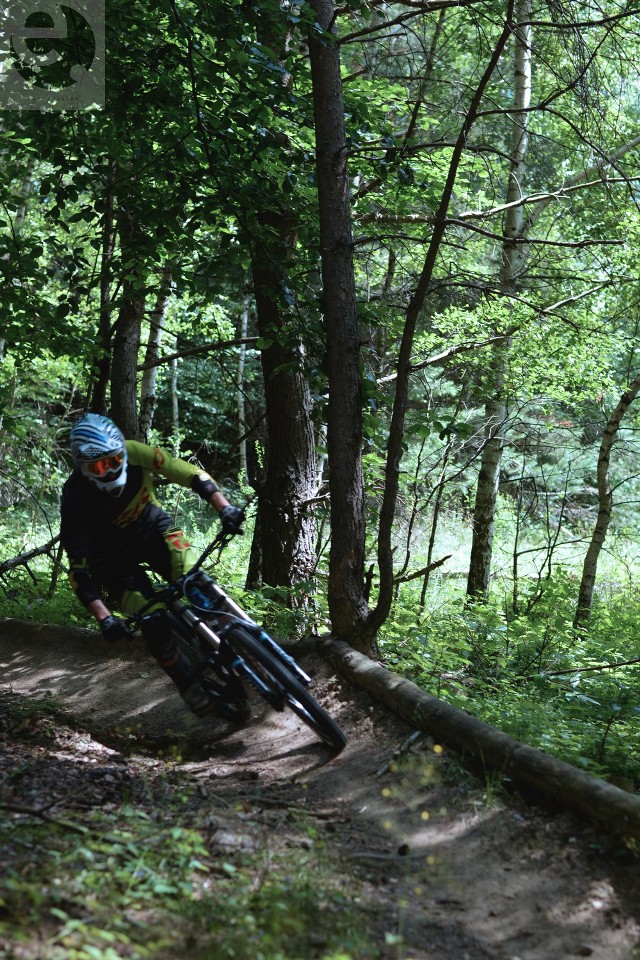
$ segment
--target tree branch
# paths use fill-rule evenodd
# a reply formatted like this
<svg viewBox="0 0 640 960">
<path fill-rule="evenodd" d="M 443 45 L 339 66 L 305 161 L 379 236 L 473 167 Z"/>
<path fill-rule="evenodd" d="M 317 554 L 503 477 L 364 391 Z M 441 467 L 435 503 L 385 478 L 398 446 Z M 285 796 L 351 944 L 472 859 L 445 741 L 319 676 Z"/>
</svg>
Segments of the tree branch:
<svg viewBox="0 0 640 960">
<path fill-rule="evenodd" d="M 40 555 L 49 554 L 53 547 L 59 542 L 61 536 L 57 535 L 44 545 L 31 550 L 4 561 L 0 562 L 0 576 L 7 571 L 22 565 L 28 566 L 29 561 Z M 54 562 L 58 562 L 54 557 L 50 557 Z"/>
<path fill-rule="evenodd" d="M 640 664 L 640 657 L 635 659 L 617 662 L 612 664 L 605 664 L 554 671 L 543 671 L 533 674 L 517 678 L 517 683 L 519 683 L 535 679 L 577 674 L 591 671 L 612 670 L 624 666 Z"/>
<path fill-rule="evenodd" d="M 533 239 L 525 235 L 511 238 L 511 243 L 519 245 L 533 245 L 579 249 L 583 249 L 592 246 L 609 246 L 614 245 L 621 246 L 626 242 L 622 240 L 597 240 L 555 241 L 544 239 Z M 447 225 L 460 226 L 493 240 L 499 241 L 503 239 L 502 235 L 461 220 L 457 218 L 447 219 Z"/>
<path fill-rule="evenodd" d="M 522 197 L 518 200 L 496 206 L 484 211 L 466 211 L 456 215 L 456 220 L 481 219 L 497 216 L 510 209 L 531 204 L 543 203 L 547 205 L 553 200 L 562 200 L 575 191 L 589 188 L 595 186 L 619 183 L 628 183 L 640 180 L 640 176 L 631 177 L 601 178 L 595 180 L 576 183 L 570 182 L 556 190 Z M 398 218 L 397 222 L 409 223 L 414 222 L 432 222 L 432 217 L 420 217 L 416 215 L 407 215 L 406 217 Z M 360 218 L 359 222 L 365 223 L 383 219 L 383 217 L 371 214 Z M 593 168 L 588 171 L 583 171 L 582 176 L 588 175 Z"/>
<path fill-rule="evenodd" d="M 249 345 L 257 343 L 258 337 L 248 337 L 225 341 L 217 341 L 207 344 L 195 347 L 191 347 L 178 351 L 155 360 L 143 363 L 138 365 L 137 369 L 141 371 L 185 357 L 198 355 L 225 349 L 231 347 L 245 345 Z"/>
<path fill-rule="evenodd" d="M 482 347 L 494 344 L 510 337 L 519 329 L 516 327 L 503 334 L 480 341 L 468 343 L 458 344 L 442 352 L 416 364 L 411 364 L 410 369 L 411 373 L 429 366 L 444 362 L 454 355 L 464 352 L 478 349 Z M 376 380 L 379 385 L 391 382 L 397 378 L 397 372 Z"/>
<path fill-rule="evenodd" d="M 64 828 L 71 830 L 84 836 L 90 832 L 88 828 L 73 822 L 53 817 L 46 812 L 46 808 L 38 808 L 16 803 L 0 800 L 0 809 L 35 817 Z"/>
<path fill-rule="evenodd" d="M 394 578 L 394 583 L 398 584 L 408 582 L 421 577 L 444 564 L 453 555 L 449 554 L 444 556 L 436 561 L 432 562 L 419 570 L 407 575 L 399 575 Z"/>
</svg>

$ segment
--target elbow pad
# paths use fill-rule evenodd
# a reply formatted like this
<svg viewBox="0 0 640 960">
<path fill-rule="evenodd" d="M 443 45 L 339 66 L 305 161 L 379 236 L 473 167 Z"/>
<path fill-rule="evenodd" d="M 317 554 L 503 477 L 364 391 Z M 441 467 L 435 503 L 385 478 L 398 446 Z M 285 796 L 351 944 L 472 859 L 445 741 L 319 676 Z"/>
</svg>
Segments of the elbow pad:
<svg viewBox="0 0 640 960">
<path fill-rule="evenodd" d="M 193 476 L 191 487 L 200 497 L 208 502 L 213 494 L 220 491 L 220 489 L 213 479 L 207 473 L 199 473 Z"/>
</svg>

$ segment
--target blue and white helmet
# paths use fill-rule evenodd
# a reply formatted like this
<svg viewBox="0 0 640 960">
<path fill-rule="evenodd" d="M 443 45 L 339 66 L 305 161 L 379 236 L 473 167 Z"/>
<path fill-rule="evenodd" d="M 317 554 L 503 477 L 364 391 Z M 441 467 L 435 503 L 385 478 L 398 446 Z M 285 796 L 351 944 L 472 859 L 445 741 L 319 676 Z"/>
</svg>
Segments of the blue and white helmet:
<svg viewBox="0 0 640 960">
<path fill-rule="evenodd" d="M 76 420 L 70 432 L 70 444 L 73 461 L 83 474 L 101 490 L 116 495 L 121 492 L 126 482 L 127 474 L 127 461 L 125 439 L 122 433 L 113 421 L 101 415 L 89 413 Z"/>
</svg>

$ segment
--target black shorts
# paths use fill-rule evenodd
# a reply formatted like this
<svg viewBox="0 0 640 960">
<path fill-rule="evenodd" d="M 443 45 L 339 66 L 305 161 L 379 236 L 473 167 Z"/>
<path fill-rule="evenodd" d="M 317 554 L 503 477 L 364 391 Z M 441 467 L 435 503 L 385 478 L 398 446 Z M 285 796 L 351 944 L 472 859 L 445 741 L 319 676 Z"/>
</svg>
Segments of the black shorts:
<svg viewBox="0 0 640 960">
<path fill-rule="evenodd" d="M 166 521 L 159 523 L 151 536 L 113 557 L 105 557 L 90 563 L 91 576 L 123 613 L 129 615 L 139 611 L 153 595 L 153 583 L 146 569 L 154 571 L 167 582 L 172 582 L 185 573 L 194 565 L 197 556 L 182 530 L 172 525 L 171 520 L 167 515 Z"/>
</svg>

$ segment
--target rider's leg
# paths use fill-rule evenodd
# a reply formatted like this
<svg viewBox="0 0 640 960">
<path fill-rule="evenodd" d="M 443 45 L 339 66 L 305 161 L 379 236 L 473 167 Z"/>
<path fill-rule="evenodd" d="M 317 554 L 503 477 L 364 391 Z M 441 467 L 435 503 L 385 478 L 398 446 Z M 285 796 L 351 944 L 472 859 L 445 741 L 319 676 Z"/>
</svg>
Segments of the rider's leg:
<svg viewBox="0 0 640 960">
<path fill-rule="evenodd" d="M 160 609 L 143 621 L 141 629 L 149 651 L 161 668 L 174 683 L 181 697 L 193 713 L 202 717 L 213 710 L 214 704 L 198 680 L 193 677 L 189 660 L 177 642 L 166 610 Z M 135 607 L 140 608 L 132 592 L 126 592 L 122 599 L 122 610 L 128 613 L 135 612 Z"/>
<path fill-rule="evenodd" d="M 167 610 L 159 603 L 156 608 L 145 612 L 151 616 L 143 621 L 141 629 L 149 651 L 161 668 L 174 683 L 183 700 L 196 715 L 202 716 L 211 711 L 214 706 L 210 698 L 198 681 L 193 678 L 189 661 L 177 643 Z M 120 610 L 127 615 L 139 612 L 149 602 L 150 584 L 143 570 L 135 579 L 129 577 L 119 601 Z"/>
<path fill-rule="evenodd" d="M 183 532 L 172 525 L 171 518 L 167 515 L 158 526 L 145 549 L 145 559 L 149 566 L 166 580 L 173 582 L 191 570 L 196 562 L 197 556 Z M 185 670 L 186 657 L 180 655 L 179 648 L 176 653 L 170 643 L 165 647 L 160 646 L 154 655 L 162 667 L 174 680 L 182 696 L 194 712 L 199 714 L 207 712 L 213 708 L 224 716 L 228 716 L 224 709 L 224 700 L 229 695 L 233 701 L 237 698 L 237 691 L 229 691 L 226 680 L 207 675 L 207 692 L 203 691 L 199 684 L 195 687 L 182 687 L 186 683 Z M 212 579 L 200 570 L 195 575 L 198 585 L 208 596 L 219 597 L 221 592 Z M 202 703 L 201 695 L 207 696 L 207 710 Z"/>
<path fill-rule="evenodd" d="M 121 612 L 128 616 L 146 608 L 149 601 L 154 595 L 153 584 L 141 564 L 146 563 L 167 580 L 175 579 L 174 568 L 179 571 L 182 564 L 189 563 L 189 546 L 182 534 L 179 538 L 175 530 L 174 541 L 182 547 L 176 558 L 161 530 L 139 545 L 135 555 L 96 564 L 92 571 L 107 595 L 116 599 Z M 198 682 L 193 679 L 188 659 L 177 644 L 166 609 L 160 602 L 145 610 L 145 614 L 151 614 L 150 619 L 143 622 L 142 629 L 149 651 L 163 670 L 175 684 L 182 698 L 194 713 L 201 716 L 213 709 L 211 699 Z M 167 515 L 167 522 L 161 525 L 170 529 L 170 519 Z M 195 556 L 190 563 L 195 562 Z"/>
<path fill-rule="evenodd" d="M 170 620 L 165 611 L 159 611 L 142 624 L 142 631 L 150 651 L 160 666 L 174 683 L 183 700 L 196 715 L 203 716 L 214 708 L 214 704 L 199 682 L 193 677 L 189 660 L 178 644 L 172 629 Z"/>
</svg>

